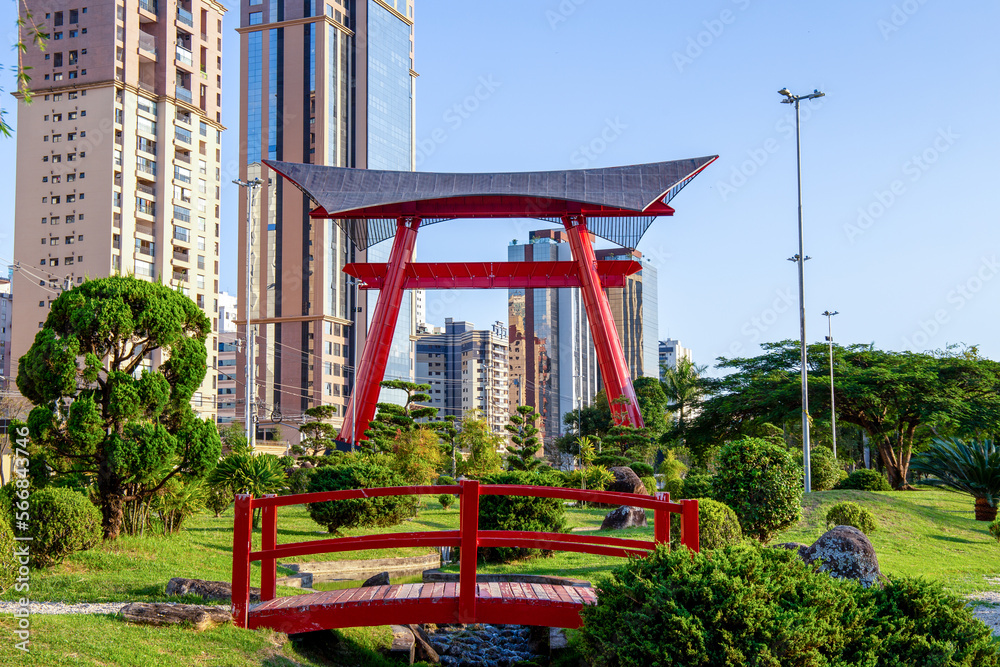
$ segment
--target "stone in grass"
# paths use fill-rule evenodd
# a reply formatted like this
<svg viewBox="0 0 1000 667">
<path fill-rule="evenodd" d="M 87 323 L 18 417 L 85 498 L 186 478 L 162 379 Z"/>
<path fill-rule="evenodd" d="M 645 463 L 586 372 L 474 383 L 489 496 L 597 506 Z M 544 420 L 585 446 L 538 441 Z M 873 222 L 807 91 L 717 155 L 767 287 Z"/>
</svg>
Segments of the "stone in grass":
<svg viewBox="0 0 1000 667">
<path fill-rule="evenodd" d="M 600 530 L 615 530 L 636 527 L 647 527 L 647 520 L 645 512 L 642 508 L 628 506 L 621 506 L 606 515 L 601 526 Z"/>
<path fill-rule="evenodd" d="M 167 583 L 166 594 L 179 596 L 190 594 L 199 595 L 206 601 L 231 601 L 232 597 L 231 583 L 174 577 Z M 260 588 L 251 587 L 250 592 L 250 603 L 260 602 Z"/>
<path fill-rule="evenodd" d="M 389 573 L 386 570 L 375 575 L 364 581 L 360 587 L 381 586 L 386 586 L 390 585 Z"/>
<path fill-rule="evenodd" d="M 625 467 L 612 467 L 608 469 L 615 478 L 605 489 L 610 492 L 633 493 L 640 495 L 648 495 L 644 485 L 641 480 L 631 468 Z"/>
<path fill-rule="evenodd" d="M 219 625 L 231 622 L 232 618 L 228 608 L 220 606 L 209 606 L 163 603 L 144 603 L 138 602 L 127 605 L 119 612 L 123 619 L 131 623 L 162 626 L 189 624 L 198 632 Z"/>
<path fill-rule="evenodd" d="M 804 549 L 799 549 L 799 554 L 808 565 L 816 561 L 821 561 L 819 569 L 837 578 L 855 579 L 866 588 L 881 583 L 883 576 L 880 571 L 877 556 L 873 546 L 867 536 L 857 528 L 840 525 L 833 528 L 825 533 L 810 546 Z"/>
</svg>

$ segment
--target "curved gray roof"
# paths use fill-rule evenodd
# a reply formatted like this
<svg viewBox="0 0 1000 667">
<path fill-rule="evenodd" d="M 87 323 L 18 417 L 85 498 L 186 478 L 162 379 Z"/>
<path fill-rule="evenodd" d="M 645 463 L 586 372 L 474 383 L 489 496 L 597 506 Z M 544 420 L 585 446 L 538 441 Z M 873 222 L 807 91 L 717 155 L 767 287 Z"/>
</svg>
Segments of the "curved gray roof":
<svg viewBox="0 0 1000 667">
<path fill-rule="evenodd" d="M 666 205 L 686 184 L 717 156 L 607 168 L 536 172 L 494 173 L 440 173 L 367 170 L 264 160 L 265 164 L 292 182 L 318 205 L 314 215 L 338 219 L 357 246 L 364 248 L 392 236 L 395 230 L 395 218 L 400 215 L 420 215 L 426 224 L 444 219 L 476 217 L 527 217 L 558 221 L 561 215 L 574 212 L 587 214 L 590 231 L 624 246 L 635 247 L 654 216 L 673 212 Z"/>
</svg>

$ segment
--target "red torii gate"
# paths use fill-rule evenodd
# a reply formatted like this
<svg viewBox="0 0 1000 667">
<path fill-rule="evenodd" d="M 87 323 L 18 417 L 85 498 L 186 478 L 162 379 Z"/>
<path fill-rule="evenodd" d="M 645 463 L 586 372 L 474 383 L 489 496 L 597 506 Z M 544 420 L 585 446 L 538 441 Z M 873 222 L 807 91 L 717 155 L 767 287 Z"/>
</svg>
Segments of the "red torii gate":
<svg viewBox="0 0 1000 667">
<path fill-rule="evenodd" d="M 343 271 L 366 282 L 361 288 L 381 289 L 356 375 L 355 385 L 338 438 L 352 443 L 364 438 L 363 432 L 375 415 L 380 383 L 383 379 L 404 290 L 413 288 L 424 289 L 518 287 L 529 288 L 580 287 L 597 354 L 600 371 L 616 422 L 644 426 L 604 287 L 623 286 L 625 276 L 639 269 L 635 262 L 596 262 L 590 233 L 633 249 L 654 218 L 675 213 L 667 203 L 717 156 L 699 158 L 612 168 L 546 172 L 474 174 L 443 174 L 352 169 L 264 160 L 265 164 L 293 183 L 318 205 L 311 217 L 336 219 L 360 250 L 394 237 L 387 264 L 348 264 Z M 574 262 L 539 262 L 526 271 L 521 263 L 450 263 L 418 264 L 411 261 L 420 226 L 457 218 L 537 218 L 564 225 Z M 619 396 L 628 399 L 624 406 L 614 402 Z"/>
</svg>

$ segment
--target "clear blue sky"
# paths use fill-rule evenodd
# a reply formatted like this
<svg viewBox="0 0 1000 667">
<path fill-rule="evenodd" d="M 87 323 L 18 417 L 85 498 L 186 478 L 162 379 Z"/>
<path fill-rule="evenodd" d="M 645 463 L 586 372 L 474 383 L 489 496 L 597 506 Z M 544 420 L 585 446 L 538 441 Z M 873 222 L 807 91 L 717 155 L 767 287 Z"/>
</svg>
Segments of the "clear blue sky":
<svg viewBox="0 0 1000 667">
<path fill-rule="evenodd" d="M 827 330 L 823 310 L 838 310 L 833 333 L 840 343 L 874 343 L 880 348 L 926 350 L 954 343 L 979 344 L 985 355 L 1000 360 L 996 313 L 1000 302 L 1000 189 L 997 178 L 1000 45 L 995 36 L 1000 7 L 986 0 L 955 4 L 934 0 L 804 3 L 722 0 L 706 3 L 634 1 L 610 5 L 592 0 L 512 0 L 502 3 L 417 1 L 416 36 L 418 169 L 428 171 L 527 170 L 609 166 L 719 154 L 720 158 L 673 200 L 676 216 L 657 220 L 638 247 L 658 265 L 660 336 L 679 338 L 700 363 L 714 363 L 715 357 L 757 354 L 759 342 L 798 337 L 796 272 L 788 258 L 797 251 L 794 128 L 792 106 L 780 104 L 779 87 L 804 95 L 818 87 L 828 95 L 803 111 L 803 181 L 805 224 L 807 330 L 810 341 L 822 340 Z M 529 221 L 465 221 L 430 226 L 420 233 L 417 256 L 421 261 L 505 260 L 508 242 L 546 224 Z M 445 317 L 466 318 L 482 328 L 507 316 L 504 291 L 429 292 L 428 318 L 439 325 Z M 225 47 L 224 160 L 235 166 L 239 132 L 237 34 L 229 31 Z M 237 191 L 224 187 L 222 288 L 235 292 Z M 0 192 L 0 240 L 9 244 L 12 229 L 13 189 Z M 12 182 L 14 141 L 6 141 L 0 172 Z M 5 3 L 0 25 L 13 25 L 15 3 Z M 226 17 L 227 29 L 239 25 L 234 6 Z"/>
</svg>

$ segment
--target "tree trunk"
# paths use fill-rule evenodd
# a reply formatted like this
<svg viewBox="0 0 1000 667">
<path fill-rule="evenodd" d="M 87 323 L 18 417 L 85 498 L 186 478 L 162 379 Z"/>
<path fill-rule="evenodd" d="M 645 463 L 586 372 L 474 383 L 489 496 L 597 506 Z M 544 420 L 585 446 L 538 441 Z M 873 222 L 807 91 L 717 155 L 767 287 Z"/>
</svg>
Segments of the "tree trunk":
<svg viewBox="0 0 1000 667">
<path fill-rule="evenodd" d="M 124 512 L 123 487 L 120 477 L 112 468 L 111 463 L 105 459 L 100 462 L 97 481 L 101 504 L 102 520 L 102 526 L 105 540 L 115 541 L 121 532 Z"/>
<path fill-rule="evenodd" d="M 976 521 L 982 521 L 991 522 L 996 519 L 998 507 L 994 506 L 990 506 L 988 500 L 985 498 L 975 498 L 975 517 Z"/>
</svg>

